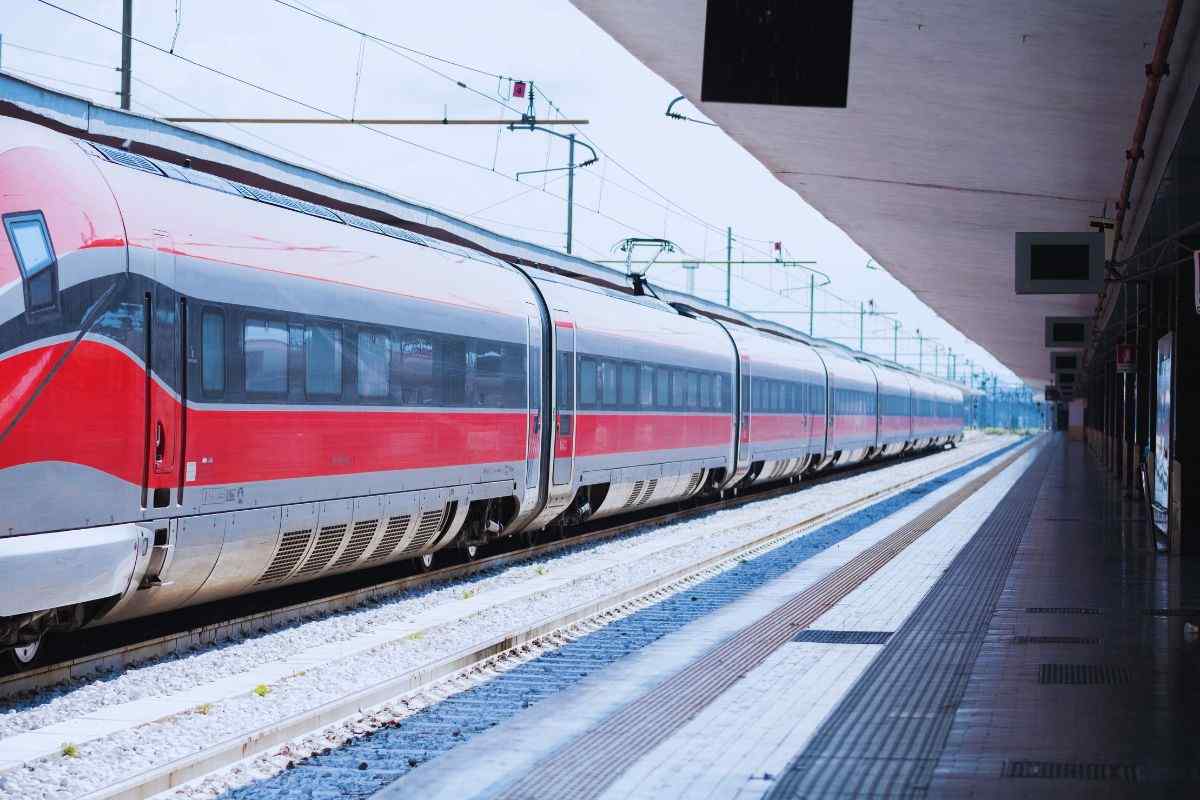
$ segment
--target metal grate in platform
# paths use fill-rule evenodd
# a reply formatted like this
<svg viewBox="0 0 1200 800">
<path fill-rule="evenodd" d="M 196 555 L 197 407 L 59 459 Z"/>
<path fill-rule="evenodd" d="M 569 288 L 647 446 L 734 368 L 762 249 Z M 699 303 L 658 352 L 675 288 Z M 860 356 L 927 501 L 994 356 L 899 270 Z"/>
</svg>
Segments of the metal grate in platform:
<svg viewBox="0 0 1200 800">
<path fill-rule="evenodd" d="M 1025 612 L 1032 614 L 1084 615 L 1102 615 L 1105 611 L 1099 608 L 1083 607 L 1028 607 Z"/>
<path fill-rule="evenodd" d="M 881 645 L 886 644 L 893 634 L 892 632 L 872 631 L 829 630 L 807 629 L 794 636 L 792 641 L 797 642 L 825 643 L 830 644 L 870 644 Z"/>
<path fill-rule="evenodd" d="M 1066 762 L 1019 760 L 1005 762 L 1003 771 L 1004 777 L 1015 778 L 1036 778 L 1056 780 L 1112 781 L 1135 783 L 1141 780 L 1141 767 L 1133 764 L 1106 763 Z"/>
<path fill-rule="evenodd" d="M 1092 685 L 1097 684 L 1118 685 L 1130 683 L 1129 671 L 1125 668 L 1111 665 L 1043 663 L 1039 665 L 1038 676 L 1038 683 L 1046 685 Z"/>
</svg>

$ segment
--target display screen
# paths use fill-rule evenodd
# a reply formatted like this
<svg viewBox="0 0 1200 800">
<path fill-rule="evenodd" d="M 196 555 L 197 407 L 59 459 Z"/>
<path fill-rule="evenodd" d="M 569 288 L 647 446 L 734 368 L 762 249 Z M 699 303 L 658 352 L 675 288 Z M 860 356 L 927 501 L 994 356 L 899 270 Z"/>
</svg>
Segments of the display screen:
<svg viewBox="0 0 1200 800">
<path fill-rule="evenodd" d="M 1067 323 L 1054 323 L 1052 327 L 1052 339 L 1057 342 L 1076 343 L 1083 343 L 1085 336 L 1085 325 L 1082 323 Z"/>
<path fill-rule="evenodd" d="M 1085 281 L 1089 280 L 1090 250 L 1088 244 L 1031 244 L 1030 249 L 1030 280 L 1035 281 Z"/>
<path fill-rule="evenodd" d="M 1157 527 L 1165 533 L 1167 529 L 1167 510 L 1169 506 L 1169 469 L 1171 458 L 1171 408 L 1172 398 L 1171 387 L 1172 365 L 1172 334 L 1167 334 L 1159 340 L 1157 347 L 1156 366 L 1156 403 L 1152 483 L 1153 491 L 1154 520 Z"/>
</svg>

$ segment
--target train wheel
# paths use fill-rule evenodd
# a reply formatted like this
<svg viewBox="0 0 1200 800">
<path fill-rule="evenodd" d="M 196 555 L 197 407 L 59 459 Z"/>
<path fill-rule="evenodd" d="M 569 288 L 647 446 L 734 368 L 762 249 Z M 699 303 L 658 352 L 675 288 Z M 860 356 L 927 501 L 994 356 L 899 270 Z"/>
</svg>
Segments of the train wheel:
<svg viewBox="0 0 1200 800">
<path fill-rule="evenodd" d="M 434 553 L 430 552 L 421 555 L 418 560 L 422 571 L 429 571 L 433 569 L 434 563 Z"/>
<path fill-rule="evenodd" d="M 9 652 L 9 657 L 14 666 L 21 669 L 29 667 L 37 660 L 42 642 L 39 638 L 38 640 L 26 645 L 12 648 Z"/>
</svg>

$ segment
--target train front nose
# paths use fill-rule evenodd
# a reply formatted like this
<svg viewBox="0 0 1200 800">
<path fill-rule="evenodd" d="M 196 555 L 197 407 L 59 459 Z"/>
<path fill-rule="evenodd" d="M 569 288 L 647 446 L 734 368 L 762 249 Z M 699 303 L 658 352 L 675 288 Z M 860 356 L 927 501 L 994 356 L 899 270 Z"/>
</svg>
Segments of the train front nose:
<svg viewBox="0 0 1200 800">
<path fill-rule="evenodd" d="M 105 491 L 125 485 L 134 473 L 138 435 L 130 435 L 138 420 L 138 388 L 125 393 L 111 382 L 113 374 L 137 373 L 136 346 L 108 335 L 120 327 L 105 310 L 119 309 L 126 268 L 124 228 L 119 210 L 95 160 L 87 156 L 79 143 L 53 131 L 12 119 L 0 118 L 0 537 L 80 527 L 132 518 L 137 508 L 118 508 L 100 499 Z"/>
<path fill-rule="evenodd" d="M 45 631 L 78 627 L 108 609 L 132 583 L 149 550 L 146 529 L 138 525 L 145 374 L 138 352 L 141 306 L 127 279 L 125 237 L 121 214 L 98 165 L 77 142 L 50 130 L 0 117 L 0 577 L 0 649 L 35 644 Z"/>
</svg>

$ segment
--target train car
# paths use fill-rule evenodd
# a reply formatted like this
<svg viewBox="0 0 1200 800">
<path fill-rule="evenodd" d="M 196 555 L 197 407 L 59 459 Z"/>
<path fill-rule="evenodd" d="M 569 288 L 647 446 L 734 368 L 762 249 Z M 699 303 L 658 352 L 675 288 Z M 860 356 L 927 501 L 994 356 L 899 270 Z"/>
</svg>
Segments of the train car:
<svg viewBox="0 0 1200 800">
<path fill-rule="evenodd" d="M 790 479 L 800 475 L 811 463 L 823 459 L 826 446 L 826 381 L 825 366 L 812 347 L 805 343 L 747 326 L 721 322 L 737 350 L 741 392 L 737 468 L 729 477 L 728 486 L 745 485 Z"/>
<path fill-rule="evenodd" d="M 619 293 L 566 277 L 539 275 L 534 279 L 553 315 L 555 343 L 556 428 L 549 500 L 532 527 L 540 527 L 557 518 L 569 523 L 687 498 L 731 472 L 734 458 L 733 388 L 737 374 L 733 347 L 722 329 L 708 319 L 685 316 L 655 298 Z"/>
<path fill-rule="evenodd" d="M 936 387 L 935 415 L 937 420 L 934 438 L 934 445 L 954 445 L 963 438 L 965 394 L 961 388 L 943 381 L 938 381 Z"/>
<path fill-rule="evenodd" d="M 881 457 L 902 452 L 913 445 L 912 402 L 912 383 L 909 374 L 875 359 L 859 359 L 871 369 L 875 376 L 878 392 L 877 406 L 878 410 L 877 438 L 872 453 L 872 457 Z"/>
<path fill-rule="evenodd" d="M 855 358 L 852 352 L 834 345 L 823 345 L 816 350 L 824 364 L 828 377 L 828 432 L 825 456 L 815 468 L 824 469 L 834 465 L 843 466 L 860 462 L 872 454 L 877 445 L 878 429 L 878 387 L 875 373 L 867 364 Z"/>
</svg>

